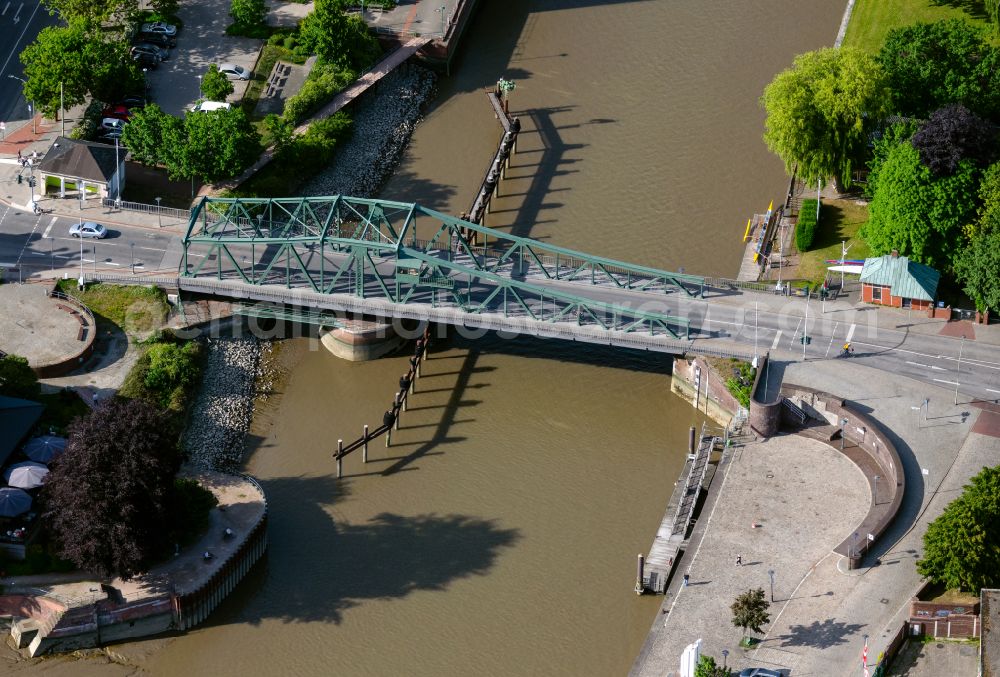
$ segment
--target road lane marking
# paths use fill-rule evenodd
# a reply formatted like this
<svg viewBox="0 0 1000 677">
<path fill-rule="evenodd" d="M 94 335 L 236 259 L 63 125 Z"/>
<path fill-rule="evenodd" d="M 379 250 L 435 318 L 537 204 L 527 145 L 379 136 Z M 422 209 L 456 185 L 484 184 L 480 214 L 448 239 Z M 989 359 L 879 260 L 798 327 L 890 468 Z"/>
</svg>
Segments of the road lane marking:
<svg viewBox="0 0 1000 677">
<path fill-rule="evenodd" d="M 781 336 L 782 334 L 782 330 L 777 330 L 774 340 L 771 346 L 771 350 L 776 350 Z"/>
<path fill-rule="evenodd" d="M 852 324 L 847 334 L 845 343 L 850 343 L 853 337 L 857 325 L 856 324 Z"/>
<path fill-rule="evenodd" d="M 994 393 L 1000 394 L 1000 390 L 991 389 L 989 388 L 985 388 L 986 391 Z"/>
<path fill-rule="evenodd" d="M 798 333 L 799 329 L 802 325 L 802 318 L 799 318 L 798 323 L 795 330 L 790 338 L 788 346 L 790 350 L 794 348 L 793 344 L 795 339 L 795 337 Z"/>
<path fill-rule="evenodd" d="M 19 51 L 18 47 L 33 19 L 39 7 L 41 7 L 41 2 L 39 1 L 18 38 L 15 42 L 11 51 L 11 52 L 0 69 L 0 75 L 2 75 L 6 70 L 8 64 L 15 53 Z M 31 112 L 34 116 L 34 111 Z"/>
<path fill-rule="evenodd" d="M 826 352 L 825 357 L 828 357 L 834 341 L 837 328 L 839 325 L 839 320 L 835 325 L 831 333 L 829 344 Z"/>
<path fill-rule="evenodd" d="M 23 9 L 23 4 L 25 3 L 21 3 L 18 8 L 13 18 L 13 22 L 16 24 L 19 23 L 20 19 L 19 15 L 21 10 Z"/>
<path fill-rule="evenodd" d="M 940 371 L 945 371 L 945 369 L 941 367 L 922 363 L 908 360 L 904 363 Z"/>
<path fill-rule="evenodd" d="M 0 16 L 5 15 L 9 8 L 11 3 L 7 2 L 2 12 L 0 12 Z"/>
<path fill-rule="evenodd" d="M 945 380 L 941 379 L 935 379 L 937 378 L 931 380 L 935 381 L 933 382 L 945 383 L 945 384 L 957 386 L 959 384 L 954 381 Z"/>
<path fill-rule="evenodd" d="M 53 226 L 57 221 L 58 217 L 53 216 L 49 224 L 43 233 L 42 238 L 45 239 L 49 237 L 51 231 Z"/>
</svg>

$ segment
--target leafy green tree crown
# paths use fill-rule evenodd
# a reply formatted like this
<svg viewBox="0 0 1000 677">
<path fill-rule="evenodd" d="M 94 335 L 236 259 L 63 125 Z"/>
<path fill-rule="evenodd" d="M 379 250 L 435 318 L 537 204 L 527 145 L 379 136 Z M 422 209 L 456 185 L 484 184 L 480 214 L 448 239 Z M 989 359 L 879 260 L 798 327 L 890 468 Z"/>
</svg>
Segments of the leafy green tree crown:
<svg viewBox="0 0 1000 677">
<path fill-rule="evenodd" d="M 228 96 L 234 92 L 234 87 L 225 74 L 221 73 L 216 64 L 211 64 L 201 81 L 201 92 L 208 100 L 220 102 L 224 102 Z"/>
<path fill-rule="evenodd" d="M 789 172 L 797 164 L 799 176 L 809 182 L 832 177 L 848 183 L 852 167 L 864 158 L 871 126 L 886 115 L 889 92 L 882 70 L 871 56 L 859 50 L 845 49 L 823 49 L 796 56 L 792 67 L 778 74 L 765 89 L 761 102 L 767 113 L 764 138 L 769 148 L 781 158 Z"/>
</svg>

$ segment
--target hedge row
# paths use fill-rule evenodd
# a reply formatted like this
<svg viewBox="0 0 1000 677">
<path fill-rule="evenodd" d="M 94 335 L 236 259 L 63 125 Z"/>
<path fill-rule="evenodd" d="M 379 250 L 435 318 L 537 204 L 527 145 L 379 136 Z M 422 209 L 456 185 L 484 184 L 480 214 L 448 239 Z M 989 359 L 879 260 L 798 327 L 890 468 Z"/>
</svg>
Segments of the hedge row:
<svg viewBox="0 0 1000 677">
<path fill-rule="evenodd" d="M 804 252 L 809 250 L 812 246 L 814 240 L 817 223 L 817 199 L 804 199 L 799 210 L 799 216 L 795 232 L 795 240 L 796 246 L 799 252 Z"/>
</svg>

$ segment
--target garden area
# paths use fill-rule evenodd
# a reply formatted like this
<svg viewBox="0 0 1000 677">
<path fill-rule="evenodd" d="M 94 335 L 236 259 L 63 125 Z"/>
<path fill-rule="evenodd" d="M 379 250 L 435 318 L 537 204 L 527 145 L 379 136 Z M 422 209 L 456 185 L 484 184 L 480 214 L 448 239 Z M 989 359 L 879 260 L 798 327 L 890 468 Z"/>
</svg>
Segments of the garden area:
<svg viewBox="0 0 1000 677">
<path fill-rule="evenodd" d="M 852 195 L 859 204 L 843 200 L 824 202 L 816 218 L 816 201 L 804 200 L 793 237 L 802 260 L 791 284 L 822 284 L 828 263 L 841 257 L 840 241 L 849 243 L 848 259 L 884 256 L 893 252 L 941 273 L 936 300 L 982 311 L 1000 312 L 1000 171 L 1000 83 L 999 0 L 976 3 L 933 3 L 892 0 L 882 3 L 859 1 L 851 22 L 852 31 L 872 31 L 855 37 L 843 49 L 822 49 L 800 55 L 766 87 L 760 102 L 767 112 L 764 141 L 807 186 L 831 181 L 836 193 Z M 929 23 L 906 23 L 915 19 L 935 19 Z M 863 176 L 862 186 L 851 183 Z"/>
</svg>

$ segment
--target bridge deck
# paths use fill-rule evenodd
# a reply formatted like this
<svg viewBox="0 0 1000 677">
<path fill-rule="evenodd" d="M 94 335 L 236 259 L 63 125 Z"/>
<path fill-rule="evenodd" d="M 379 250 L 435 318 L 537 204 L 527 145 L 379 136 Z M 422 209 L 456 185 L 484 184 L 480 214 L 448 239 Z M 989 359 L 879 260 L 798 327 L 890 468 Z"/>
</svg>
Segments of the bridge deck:
<svg viewBox="0 0 1000 677">
<path fill-rule="evenodd" d="M 678 554 L 682 548 L 685 536 L 692 517 L 709 464 L 709 458 L 717 438 L 706 434 L 703 425 L 699 446 L 692 458 L 685 465 L 685 481 L 677 486 L 665 513 L 647 557 L 643 577 L 643 584 L 646 589 L 659 593 L 664 592 Z"/>
</svg>

